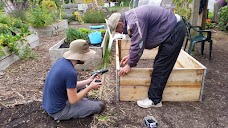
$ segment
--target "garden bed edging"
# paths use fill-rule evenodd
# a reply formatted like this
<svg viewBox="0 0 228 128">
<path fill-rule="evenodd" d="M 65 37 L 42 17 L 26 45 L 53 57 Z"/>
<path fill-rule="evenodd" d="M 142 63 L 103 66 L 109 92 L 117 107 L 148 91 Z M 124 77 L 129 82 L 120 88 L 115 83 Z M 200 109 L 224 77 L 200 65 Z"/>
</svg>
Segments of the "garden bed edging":
<svg viewBox="0 0 228 128">
<path fill-rule="evenodd" d="M 37 32 L 40 38 L 41 37 L 52 36 L 58 34 L 58 32 L 62 31 L 68 28 L 68 22 L 65 18 L 65 20 L 61 20 L 60 22 L 52 24 L 52 25 L 42 28 L 37 28 L 31 27 L 29 28 L 31 32 L 32 31 Z"/>
<path fill-rule="evenodd" d="M 99 66 L 103 64 L 103 58 L 105 53 L 106 45 L 108 37 L 107 31 L 106 31 L 102 42 L 100 47 L 90 46 L 90 49 L 94 50 L 95 51 L 96 51 L 95 57 L 87 61 L 82 65 L 76 65 L 75 68 L 78 69 L 90 70 L 95 69 Z M 50 48 L 49 49 L 50 58 L 52 62 L 52 64 L 58 59 L 62 57 L 65 52 L 69 50 L 69 48 L 60 48 L 60 47 L 64 42 L 65 38 L 63 39 L 56 44 Z"/>
<path fill-rule="evenodd" d="M 21 59 L 18 56 L 12 53 L 8 52 L 8 47 L 4 47 L 3 50 L 6 55 L 1 57 L 0 58 L 0 71 L 4 70 L 12 64 L 19 59 Z M 34 33 L 24 38 L 27 40 L 25 43 L 28 43 L 31 48 L 35 48 L 35 47 L 39 46 L 39 38 L 37 33 Z"/>
</svg>

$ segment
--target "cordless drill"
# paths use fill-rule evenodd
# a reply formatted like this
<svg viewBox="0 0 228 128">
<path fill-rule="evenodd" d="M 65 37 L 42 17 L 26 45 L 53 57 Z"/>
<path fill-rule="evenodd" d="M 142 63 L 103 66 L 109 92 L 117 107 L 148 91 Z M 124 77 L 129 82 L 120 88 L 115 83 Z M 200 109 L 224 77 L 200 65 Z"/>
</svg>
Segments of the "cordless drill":
<svg viewBox="0 0 228 128">
<path fill-rule="evenodd" d="M 95 74 L 97 74 L 93 77 L 95 77 L 99 74 L 101 74 L 101 75 L 109 71 L 107 70 L 109 69 L 100 69 L 102 70 L 97 70 L 91 73 L 91 76 Z M 78 92 L 87 87 L 89 85 L 86 85 L 78 89 Z M 95 80 L 95 82 L 101 82 L 101 80 Z"/>
<path fill-rule="evenodd" d="M 91 76 L 95 74 L 97 74 L 93 77 L 95 77 L 99 74 L 101 74 L 101 75 L 109 71 L 107 70 L 109 69 L 100 69 L 102 70 L 97 70 L 91 73 Z"/>
</svg>

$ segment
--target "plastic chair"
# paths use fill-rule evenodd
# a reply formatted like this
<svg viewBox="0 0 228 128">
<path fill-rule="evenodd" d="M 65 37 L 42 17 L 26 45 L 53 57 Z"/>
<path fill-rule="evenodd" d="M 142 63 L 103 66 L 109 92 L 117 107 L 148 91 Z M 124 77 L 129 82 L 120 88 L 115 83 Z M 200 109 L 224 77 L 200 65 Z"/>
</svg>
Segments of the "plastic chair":
<svg viewBox="0 0 228 128">
<path fill-rule="evenodd" d="M 212 44 L 213 42 L 211 38 L 211 31 L 209 30 L 203 30 L 201 26 L 192 26 L 187 19 L 183 16 L 182 15 L 182 19 L 186 26 L 187 34 L 186 32 L 186 37 L 187 37 L 184 49 L 185 50 L 188 43 L 188 40 L 190 40 L 190 46 L 188 50 L 188 52 L 190 55 L 192 51 L 195 44 L 199 42 L 201 42 L 201 53 L 203 56 L 204 50 L 204 46 L 206 41 L 209 42 L 209 61 L 211 58 L 212 48 Z M 192 34 L 191 36 L 191 30 L 195 31 L 192 33 L 197 33 L 197 34 L 193 36 Z M 205 35 L 203 34 L 206 33 Z"/>
<path fill-rule="evenodd" d="M 110 29 L 108 25 L 108 21 L 109 20 L 105 19 L 108 33 L 109 35 L 109 39 L 108 50 L 110 53 L 113 41 L 115 41 L 117 39 L 123 38 L 123 34 L 117 33 L 111 33 Z"/>
</svg>

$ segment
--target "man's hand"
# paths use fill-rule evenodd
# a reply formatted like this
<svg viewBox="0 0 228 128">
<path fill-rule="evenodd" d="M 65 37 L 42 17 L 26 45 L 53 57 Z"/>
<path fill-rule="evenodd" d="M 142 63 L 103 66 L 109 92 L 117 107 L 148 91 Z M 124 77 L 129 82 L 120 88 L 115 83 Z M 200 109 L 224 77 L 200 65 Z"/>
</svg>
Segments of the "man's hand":
<svg viewBox="0 0 228 128">
<path fill-rule="evenodd" d="M 123 63 L 123 65 L 127 64 L 129 57 L 129 55 L 128 55 L 124 57 L 123 57 L 120 63 L 121 66 Z"/>
<path fill-rule="evenodd" d="M 128 73 L 131 69 L 131 68 L 128 64 L 126 65 L 121 69 L 120 68 L 119 75 L 120 76 L 122 76 Z"/>
<path fill-rule="evenodd" d="M 88 79 L 89 83 L 90 83 L 96 78 L 100 79 L 100 74 L 94 74 L 89 78 Z"/>
<path fill-rule="evenodd" d="M 91 89 L 97 89 L 101 87 L 102 86 L 102 82 L 95 82 L 96 80 L 100 81 L 100 79 L 95 78 L 90 84 L 88 87 Z"/>
</svg>

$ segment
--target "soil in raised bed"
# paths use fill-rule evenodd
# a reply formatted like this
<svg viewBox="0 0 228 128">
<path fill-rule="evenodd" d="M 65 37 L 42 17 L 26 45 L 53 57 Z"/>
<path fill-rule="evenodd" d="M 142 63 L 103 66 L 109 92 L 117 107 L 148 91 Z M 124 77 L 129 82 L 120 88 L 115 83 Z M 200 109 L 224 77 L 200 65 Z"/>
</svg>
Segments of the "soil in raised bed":
<svg viewBox="0 0 228 128">
<path fill-rule="evenodd" d="M 140 59 L 136 66 L 136 67 L 133 68 L 152 68 L 153 67 L 154 59 Z M 121 65 L 122 68 L 124 65 Z"/>
<path fill-rule="evenodd" d="M 64 42 L 61 46 L 60 44 L 60 48 L 69 48 L 69 43 L 67 43 L 64 39 Z M 102 42 L 98 44 L 91 44 L 90 41 L 86 41 L 89 43 L 89 46 L 96 47 L 101 47 L 101 44 Z"/>
</svg>

